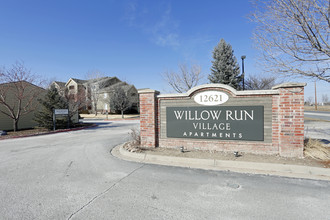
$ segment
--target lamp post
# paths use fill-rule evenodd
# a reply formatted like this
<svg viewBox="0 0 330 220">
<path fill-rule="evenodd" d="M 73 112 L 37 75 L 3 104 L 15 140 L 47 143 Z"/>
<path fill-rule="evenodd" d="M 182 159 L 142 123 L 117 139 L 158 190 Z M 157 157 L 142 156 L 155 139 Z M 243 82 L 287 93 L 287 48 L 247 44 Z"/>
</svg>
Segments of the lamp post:
<svg viewBox="0 0 330 220">
<path fill-rule="evenodd" d="M 245 90 L 245 79 L 244 64 L 244 60 L 246 57 L 244 54 L 242 57 L 241 55 L 242 63 L 242 70 L 243 84 L 243 90 Z"/>
</svg>

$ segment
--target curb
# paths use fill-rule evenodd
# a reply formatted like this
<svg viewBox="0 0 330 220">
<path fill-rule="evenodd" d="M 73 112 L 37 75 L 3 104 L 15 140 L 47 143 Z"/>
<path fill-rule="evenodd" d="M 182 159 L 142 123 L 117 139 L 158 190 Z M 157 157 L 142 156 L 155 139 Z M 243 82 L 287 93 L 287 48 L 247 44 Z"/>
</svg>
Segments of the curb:
<svg viewBox="0 0 330 220">
<path fill-rule="evenodd" d="M 6 140 L 13 139 L 29 137 L 40 136 L 44 135 L 60 133 L 65 132 L 76 131 L 90 128 L 98 126 L 96 124 L 92 124 L 89 126 L 81 127 L 69 129 L 63 129 L 59 130 L 51 131 L 45 133 L 33 134 L 29 135 L 15 136 L 7 137 L 9 138 L 0 139 L 0 141 L 2 140 Z"/>
<path fill-rule="evenodd" d="M 330 181 L 330 169 L 328 168 L 312 167 L 308 166 L 294 165 L 283 164 L 267 163 L 247 162 L 241 161 L 234 161 L 211 159 L 188 158 L 153 155 L 145 153 L 133 153 L 128 151 L 123 148 L 124 144 L 115 147 L 111 150 L 112 155 L 116 157 L 121 159 L 143 163 L 163 165 L 172 166 L 193 168 L 209 170 L 228 171 L 242 173 L 255 174 L 272 175 L 285 177 L 298 178 L 310 179 L 315 180 L 325 180 Z"/>
</svg>

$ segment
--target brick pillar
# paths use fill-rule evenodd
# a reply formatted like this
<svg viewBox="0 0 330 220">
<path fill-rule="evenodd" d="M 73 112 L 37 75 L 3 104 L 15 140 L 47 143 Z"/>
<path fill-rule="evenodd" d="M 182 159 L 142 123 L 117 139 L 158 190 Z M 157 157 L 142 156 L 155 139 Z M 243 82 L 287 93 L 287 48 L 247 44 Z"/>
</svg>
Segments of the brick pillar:
<svg viewBox="0 0 330 220">
<path fill-rule="evenodd" d="M 276 102 L 278 104 L 277 129 L 273 131 L 273 135 L 278 136 L 279 152 L 280 156 L 289 157 L 303 157 L 304 141 L 304 89 L 305 83 L 287 83 L 276 86 L 272 89 L 278 89 L 279 93 L 278 98 Z"/>
<path fill-rule="evenodd" d="M 140 110 L 140 130 L 141 142 L 141 146 L 146 147 L 156 147 L 157 145 L 157 130 L 156 130 L 158 125 L 157 122 L 157 96 L 159 93 L 158 91 L 149 89 L 139 90 Z"/>
</svg>

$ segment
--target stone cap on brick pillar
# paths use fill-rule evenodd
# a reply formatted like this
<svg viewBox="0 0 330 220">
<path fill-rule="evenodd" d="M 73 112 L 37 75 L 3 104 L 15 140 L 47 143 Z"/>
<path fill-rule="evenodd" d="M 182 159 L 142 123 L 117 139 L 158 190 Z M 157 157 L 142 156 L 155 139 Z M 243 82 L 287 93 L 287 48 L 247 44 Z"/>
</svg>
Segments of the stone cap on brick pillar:
<svg viewBox="0 0 330 220">
<path fill-rule="evenodd" d="M 306 83 L 294 83 L 288 82 L 290 83 L 284 83 L 277 85 L 273 87 L 272 86 L 272 90 L 274 90 L 282 88 L 289 88 L 304 87 L 308 84 Z"/>
<path fill-rule="evenodd" d="M 252 90 L 238 91 L 232 87 L 224 84 L 220 84 L 218 83 L 216 84 L 206 84 L 197 86 L 192 88 L 185 93 L 167 94 L 158 95 L 158 98 L 172 98 L 189 97 L 194 93 L 199 90 L 206 89 L 212 90 L 213 89 L 222 89 L 226 90 L 230 92 L 236 96 L 241 96 L 260 95 L 277 95 L 280 93 L 276 90 Z"/>
<path fill-rule="evenodd" d="M 147 93 L 154 93 L 159 94 L 160 92 L 156 90 L 152 90 L 152 89 L 147 88 L 145 89 L 140 89 L 138 90 L 138 94 Z"/>
</svg>

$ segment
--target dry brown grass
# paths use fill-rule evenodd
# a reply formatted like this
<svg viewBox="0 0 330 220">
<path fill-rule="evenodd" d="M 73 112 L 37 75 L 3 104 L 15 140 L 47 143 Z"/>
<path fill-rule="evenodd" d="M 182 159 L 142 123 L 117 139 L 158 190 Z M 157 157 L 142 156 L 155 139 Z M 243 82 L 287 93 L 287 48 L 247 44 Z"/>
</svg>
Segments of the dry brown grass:
<svg viewBox="0 0 330 220">
<path fill-rule="evenodd" d="M 327 146 L 320 141 L 315 139 L 309 139 L 305 141 L 305 144 L 304 153 L 306 157 L 310 157 L 314 159 L 320 160 L 326 163 L 329 163 L 330 159 L 330 147 Z"/>
<path fill-rule="evenodd" d="M 305 105 L 304 107 L 305 111 L 330 111 L 330 107 L 329 105 L 323 106 L 317 106 L 317 110 L 315 110 L 315 106 L 309 106 Z"/>
<path fill-rule="evenodd" d="M 133 128 L 129 133 L 132 139 L 131 144 L 134 146 L 140 146 L 141 142 L 141 138 L 139 129 L 135 128 Z"/>
</svg>

